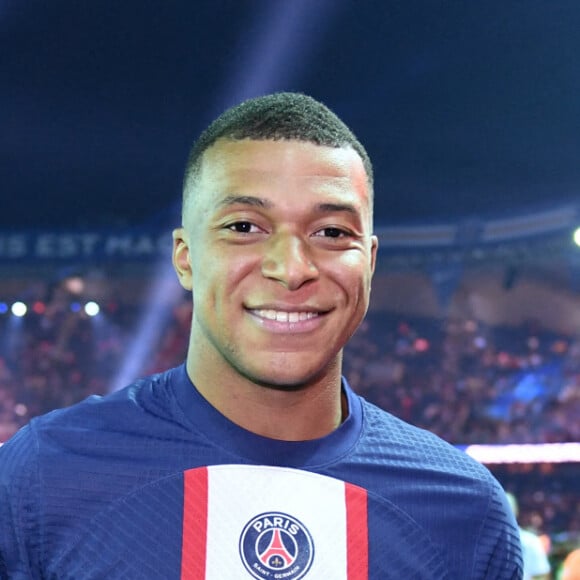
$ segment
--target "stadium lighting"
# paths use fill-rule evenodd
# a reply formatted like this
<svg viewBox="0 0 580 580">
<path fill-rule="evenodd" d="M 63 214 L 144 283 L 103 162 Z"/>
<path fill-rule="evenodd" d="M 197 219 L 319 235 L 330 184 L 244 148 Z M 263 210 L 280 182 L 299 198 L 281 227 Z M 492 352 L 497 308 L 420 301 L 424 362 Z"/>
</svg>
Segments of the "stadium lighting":
<svg viewBox="0 0 580 580">
<path fill-rule="evenodd" d="M 479 445 L 469 445 L 463 449 L 466 453 L 478 461 L 484 464 L 534 463 L 572 463 L 580 462 L 580 443 L 569 442 L 571 443 L 536 444 Z"/>
<path fill-rule="evenodd" d="M 573 239 L 575 243 L 579 248 L 580 246 L 580 227 L 579 227 L 574 231 L 573 235 Z"/>
<path fill-rule="evenodd" d="M 100 307 L 97 303 L 93 301 L 90 301 L 85 304 L 84 310 L 87 315 L 92 317 L 98 315 L 100 311 Z"/>
<path fill-rule="evenodd" d="M 79 276 L 71 276 L 64 281 L 63 285 L 67 291 L 74 295 L 79 295 L 83 292 L 85 288 L 85 284 L 83 279 Z"/>
<path fill-rule="evenodd" d="M 27 306 L 23 302 L 17 301 L 12 304 L 11 311 L 14 316 L 18 317 L 22 317 L 26 314 L 27 310 Z"/>
</svg>

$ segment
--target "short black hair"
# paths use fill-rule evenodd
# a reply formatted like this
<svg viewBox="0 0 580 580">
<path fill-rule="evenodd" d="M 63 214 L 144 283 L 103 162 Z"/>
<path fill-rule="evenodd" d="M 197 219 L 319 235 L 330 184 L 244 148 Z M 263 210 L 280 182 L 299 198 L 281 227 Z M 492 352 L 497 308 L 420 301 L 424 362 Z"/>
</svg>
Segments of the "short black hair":
<svg viewBox="0 0 580 580">
<path fill-rule="evenodd" d="M 199 171 L 204 153 L 219 139 L 235 140 L 294 140 L 332 147 L 352 147 L 362 159 L 372 194 L 373 178 L 373 171 L 370 159 L 364 147 L 341 119 L 326 106 L 313 98 L 302 93 L 280 92 L 250 99 L 225 111 L 205 129 L 192 147 L 187 161 L 183 185 L 183 195 L 185 204 L 189 184 Z"/>
</svg>

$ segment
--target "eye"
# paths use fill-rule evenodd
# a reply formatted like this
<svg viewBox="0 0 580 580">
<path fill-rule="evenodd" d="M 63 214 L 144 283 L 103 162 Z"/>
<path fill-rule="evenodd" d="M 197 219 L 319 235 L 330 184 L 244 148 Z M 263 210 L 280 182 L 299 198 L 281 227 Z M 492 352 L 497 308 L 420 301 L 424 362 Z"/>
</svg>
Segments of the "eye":
<svg viewBox="0 0 580 580">
<path fill-rule="evenodd" d="M 258 227 L 248 221 L 239 221 L 228 225 L 227 229 L 237 233 L 255 233 L 260 231 Z"/>
<path fill-rule="evenodd" d="M 321 237 L 334 238 L 340 238 L 350 235 L 347 231 L 337 227 L 327 227 L 315 232 L 315 236 Z"/>
</svg>

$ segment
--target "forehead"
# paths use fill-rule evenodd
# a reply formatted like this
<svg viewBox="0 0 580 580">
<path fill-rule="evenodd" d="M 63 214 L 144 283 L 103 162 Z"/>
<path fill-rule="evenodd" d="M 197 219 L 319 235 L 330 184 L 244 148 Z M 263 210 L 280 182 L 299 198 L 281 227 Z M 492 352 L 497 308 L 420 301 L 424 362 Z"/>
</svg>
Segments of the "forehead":
<svg viewBox="0 0 580 580">
<path fill-rule="evenodd" d="M 317 145 L 312 143 L 292 140 L 242 140 L 238 141 L 226 140 L 219 140 L 203 154 L 197 185 L 208 185 L 217 193 L 214 188 L 235 186 L 240 187 L 248 183 L 277 185 L 307 181 L 310 185 L 318 183 L 341 189 L 355 190 L 363 194 L 368 194 L 368 180 L 361 157 L 350 147 L 337 148 Z"/>
</svg>

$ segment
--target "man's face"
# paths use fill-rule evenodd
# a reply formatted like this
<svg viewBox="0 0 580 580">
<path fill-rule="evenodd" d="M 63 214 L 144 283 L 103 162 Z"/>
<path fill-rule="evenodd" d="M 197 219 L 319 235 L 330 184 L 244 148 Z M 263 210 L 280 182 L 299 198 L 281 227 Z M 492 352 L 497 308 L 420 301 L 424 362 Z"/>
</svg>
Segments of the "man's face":
<svg viewBox="0 0 580 580">
<path fill-rule="evenodd" d="M 174 231 L 174 261 L 182 286 L 193 291 L 194 307 L 189 358 L 195 375 L 215 376 L 215 380 L 242 377 L 255 383 L 280 388 L 297 388 L 336 372 L 340 367 L 342 348 L 359 324 L 368 307 L 371 278 L 375 262 L 378 241 L 371 234 L 370 192 L 362 162 L 357 153 L 349 148 L 334 148 L 296 141 L 221 141 L 206 150 L 199 175 L 184 211 L 184 228 Z"/>
</svg>

